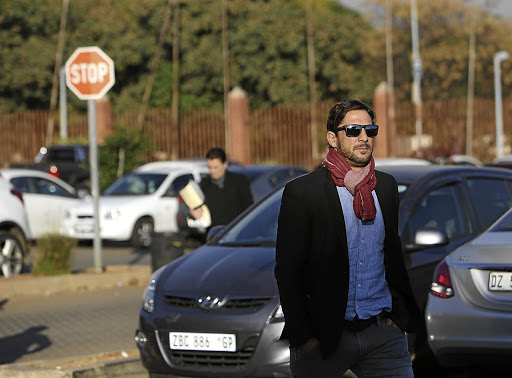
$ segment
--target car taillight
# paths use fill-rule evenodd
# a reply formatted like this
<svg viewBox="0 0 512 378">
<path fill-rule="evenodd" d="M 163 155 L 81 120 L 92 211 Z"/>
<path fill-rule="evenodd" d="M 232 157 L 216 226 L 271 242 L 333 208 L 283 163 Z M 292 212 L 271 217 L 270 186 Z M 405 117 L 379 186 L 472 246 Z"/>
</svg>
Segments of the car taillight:
<svg viewBox="0 0 512 378">
<path fill-rule="evenodd" d="M 178 195 L 177 197 L 179 205 L 179 207 L 184 206 L 186 206 L 185 202 L 181 195 Z M 180 223 L 185 221 L 185 219 L 183 215 L 178 211 L 177 218 L 177 222 Z"/>
<path fill-rule="evenodd" d="M 448 298 L 453 296 L 454 294 L 449 268 L 445 260 L 438 264 L 434 272 L 433 281 L 431 286 L 430 293 L 436 296 L 443 298 Z"/>
<path fill-rule="evenodd" d="M 23 197 L 22 192 L 17 189 L 13 188 L 10 190 L 11 194 L 12 194 L 20 199 L 20 200 L 24 205 L 24 201 Z"/>
<path fill-rule="evenodd" d="M 56 166 L 54 165 L 49 168 L 48 173 L 58 178 L 60 178 L 60 172 Z"/>
</svg>

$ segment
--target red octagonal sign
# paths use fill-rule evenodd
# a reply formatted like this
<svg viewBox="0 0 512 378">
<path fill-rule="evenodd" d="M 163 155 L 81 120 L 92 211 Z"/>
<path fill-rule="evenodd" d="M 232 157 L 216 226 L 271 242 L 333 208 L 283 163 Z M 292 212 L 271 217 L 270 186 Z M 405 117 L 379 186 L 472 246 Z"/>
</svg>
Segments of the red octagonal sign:
<svg viewBox="0 0 512 378">
<path fill-rule="evenodd" d="M 113 60 L 98 47 L 94 46 L 90 47 L 83 47 L 77 48 L 67 61 L 65 65 L 66 83 L 68 87 L 79 99 L 86 100 L 95 100 L 99 99 L 105 95 L 115 83 L 114 64 Z"/>
</svg>

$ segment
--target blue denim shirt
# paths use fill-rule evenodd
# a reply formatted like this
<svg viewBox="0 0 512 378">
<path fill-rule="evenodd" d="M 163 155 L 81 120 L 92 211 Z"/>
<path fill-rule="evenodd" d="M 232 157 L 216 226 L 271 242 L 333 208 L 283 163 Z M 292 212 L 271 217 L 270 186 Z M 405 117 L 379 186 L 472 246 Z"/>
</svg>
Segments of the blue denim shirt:
<svg viewBox="0 0 512 378">
<path fill-rule="evenodd" d="M 372 192 L 377 212 L 375 220 L 362 222 L 355 214 L 353 208 L 353 197 L 345 187 L 337 187 L 339 196 L 343 211 L 346 228 L 349 256 L 350 271 L 349 276 L 349 289 L 345 320 L 353 320 L 356 316 L 361 319 L 366 319 L 378 314 L 383 310 L 390 311 L 392 306 L 392 300 L 385 276 L 384 258 L 383 249 L 385 234 L 385 229 L 382 214 L 375 191 Z"/>
</svg>

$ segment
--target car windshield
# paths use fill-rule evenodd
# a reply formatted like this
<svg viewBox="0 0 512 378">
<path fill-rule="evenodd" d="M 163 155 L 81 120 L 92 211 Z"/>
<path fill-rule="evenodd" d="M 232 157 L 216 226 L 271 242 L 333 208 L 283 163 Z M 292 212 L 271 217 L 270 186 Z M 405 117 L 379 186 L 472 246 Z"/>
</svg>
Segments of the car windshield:
<svg viewBox="0 0 512 378">
<path fill-rule="evenodd" d="M 217 243 L 218 245 L 241 246 L 267 246 L 271 247 L 275 246 L 277 234 L 277 224 L 280 207 L 283 188 L 281 188 L 263 201 L 249 212 L 224 234 Z"/>
<path fill-rule="evenodd" d="M 511 232 L 512 230 L 512 211 L 508 211 L 494 226 L 489 229 L 489 232 Z"/>
<path fill-rule="evenodd" d="M 124 176 L 105 190 L 104 195 L 109 196 L 139 195 L 146 195 L 154 193 L 161 185 L 167 176 L 166 174 L 146 173 L 132 173 Z"/>
</svg>

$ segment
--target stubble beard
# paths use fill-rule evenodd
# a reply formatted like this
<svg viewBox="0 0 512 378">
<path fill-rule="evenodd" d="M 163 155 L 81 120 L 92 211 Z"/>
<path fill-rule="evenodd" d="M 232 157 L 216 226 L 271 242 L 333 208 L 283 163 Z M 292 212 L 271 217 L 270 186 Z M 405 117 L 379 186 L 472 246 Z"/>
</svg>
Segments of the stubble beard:
<svg viewBox="0 0 512 378">
<path fill-rule="evenodd" d="M 353 150 L 351 150 L 342 147 L 338 141 L 338 151 L 345 159 L 349 161 L 350 165 L 357 167 L 364 167 L 368 165 L 371 159 L 373 151 L 372 147 L 368 144 L 360 144 L 352 147 L 355 149 L 364 146 L 370 148 L 370 153 L 367 155 L 359 156 L 355 154 Z"/>
</svg>

